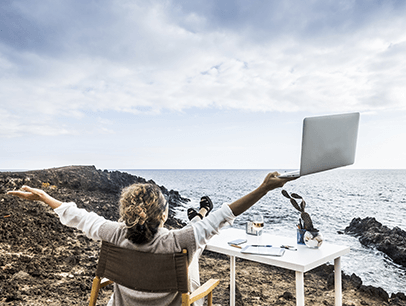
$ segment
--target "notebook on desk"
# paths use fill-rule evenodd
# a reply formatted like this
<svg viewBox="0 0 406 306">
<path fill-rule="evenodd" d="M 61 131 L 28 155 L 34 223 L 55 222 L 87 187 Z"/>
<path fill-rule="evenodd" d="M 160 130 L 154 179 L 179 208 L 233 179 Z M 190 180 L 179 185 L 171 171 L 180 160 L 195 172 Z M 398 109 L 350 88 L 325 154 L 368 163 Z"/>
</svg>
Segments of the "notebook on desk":
<svg viewBox="0 0 406 306">
<path fill-rule="evenodd" d="M 302 140 L 300 170 L 280 174 L 280 177 L 298 177 L 353 164 L 355 159 L 355 154 L 357 139 L 360 113 L 348 113 L 346 114 L 332 115 L 326 116 L 310 117 L 303 119 Z"/>
<path fill-rule="evenodd" d="M 271 256 L 282 256 L 286 250 L 281 248 L 269 246 L 255 245 L 246 245 L 241 251 L 241 253 L 248 254 L 264 255 Z"/>
</svg>

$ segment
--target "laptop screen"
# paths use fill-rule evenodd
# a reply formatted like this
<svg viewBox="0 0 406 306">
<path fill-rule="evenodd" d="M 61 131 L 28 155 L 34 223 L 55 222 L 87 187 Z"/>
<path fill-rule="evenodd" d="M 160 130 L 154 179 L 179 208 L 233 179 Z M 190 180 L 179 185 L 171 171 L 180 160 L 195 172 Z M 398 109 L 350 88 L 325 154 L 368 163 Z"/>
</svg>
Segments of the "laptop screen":
<svg viewBox="0 0 406 306">
<path fill-rule="evenodd" d="M 344 114 L 326 116 L 312 117 L 305 118 L 303 123 L 302 146 L 301 157 L 300 176 L 310 174 L 340 167 L 353 164 L 355 160 L 355 155 L 360 113 L 348 113 Z"/>
</svg>

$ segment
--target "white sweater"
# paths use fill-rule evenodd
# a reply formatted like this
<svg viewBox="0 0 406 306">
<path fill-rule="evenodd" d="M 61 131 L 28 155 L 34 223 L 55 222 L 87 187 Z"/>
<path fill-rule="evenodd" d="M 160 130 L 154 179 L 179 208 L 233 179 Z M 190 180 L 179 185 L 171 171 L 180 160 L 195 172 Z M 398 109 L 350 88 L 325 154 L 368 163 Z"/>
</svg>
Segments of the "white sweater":
<svg viewBox="0 0 406 306">
<path fill-rule="evenodd" d="M 141 245 L 134 244 L 125 238 L 126 229 L 123 223 L 115 222 L 106 219 L 93 212 L 88 212 L 84 209 L 79 209 L 74 202 L 63 203 L 63 204 L 55 210 L 60 219 L 61 223 L 70 227 L 74 227 L 82 231 L 91 239 L 107 241 L 126 248 L 134 249 L 145 252 L 158 253 L 168 253 L 179 252 L 184 248 L 188 249 L 188 253 L 191 260 L 189 268 L 190 288 L 193 291 L 200 286 L 198 260 L 204 249 L 209 239 L 217 233 L 227 223 L 232 224 L 235 217 L 227 204 L 225 204 L 218 210 L 212 212 L 201 221 L 199 217 L 195 217 L 189 225 L 182 229 L 170 231 L 164 228 L 160 228 L 151 242 Z M 114 283 L 114 292 L 107 306 L 138 305 L 160 305 L 177 306 L 181 304 L 181 295 L 177 293 L 149 293 L 132 290 Z M 195 305 L 203 305 L 203 298 L 195 303 Z"/>
</svg>

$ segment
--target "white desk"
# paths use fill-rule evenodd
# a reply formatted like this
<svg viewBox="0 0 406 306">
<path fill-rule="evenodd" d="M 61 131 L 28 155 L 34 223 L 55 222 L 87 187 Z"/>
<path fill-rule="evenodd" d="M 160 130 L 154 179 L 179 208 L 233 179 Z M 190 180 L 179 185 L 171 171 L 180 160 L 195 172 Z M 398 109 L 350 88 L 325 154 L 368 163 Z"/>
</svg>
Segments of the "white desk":
<svg viewBox="0 0 406 306">
<path fill-rule="evenodd" d="M 230 305 L 235 306 L 235 257 L 241 258 L 291 270 L 296 271 L 296 306 L 304 306 L 304 273 L 329 261 L 334 260 L 335 279 L 335 306 L 342 306 L 342 294 L 340 257 L 350 252 L 350 248 L 346 246 L 335 245 L 324 242 L 319 249 L 311 249 L 303 245 L 296 245 L 296 241 L 295 237 L 291 238 L 276 236 L 265 233 L 261 236 L 246 235 L 245 230 L 233 228 L 229 228 L 220 231 L 220 234 L 212 237 L 206 247 L 207 250 L 230 256 Z M 284 255 L 280 257 L 259 255 L 241 254 L 241 249 L 229 246 L 227 242 L 238 238 L 247 238 L 247 244 L 269 244 L 275 246 L 288 245 L 297 246 L 297 251 L 286 250 Z"/>
</svg>

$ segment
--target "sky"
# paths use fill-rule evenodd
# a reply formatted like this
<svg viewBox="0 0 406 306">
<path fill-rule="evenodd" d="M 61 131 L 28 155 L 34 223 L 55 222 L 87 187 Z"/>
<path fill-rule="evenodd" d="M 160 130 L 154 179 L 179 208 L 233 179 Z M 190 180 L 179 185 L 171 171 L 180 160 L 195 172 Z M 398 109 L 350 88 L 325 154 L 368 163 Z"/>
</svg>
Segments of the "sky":
<svg viewBox="0 0 406 306">
<path fill-rule="evenodd" d="M 94 165 L 99 169 L 289 169 L 299 168 L 302 122 L 304 117 L 353 112 L 361 113 L 355 164 L 348 168 L 363 169 L 406 169 L 406 1 L 337 1 L 322 0 L 250 1 L 208 0 L 200 1 L 54 0 L 1 0 L 0 5 L 0 169 L 39 169 L 73 165 Z"/>
</svg>

